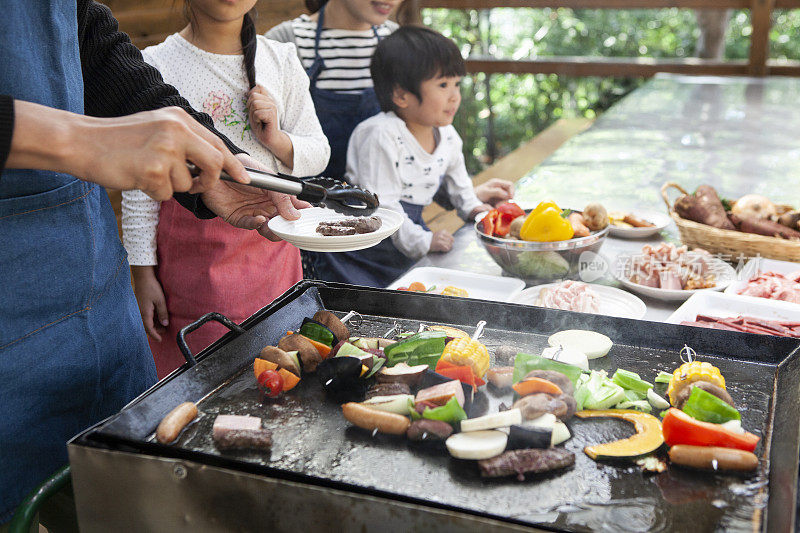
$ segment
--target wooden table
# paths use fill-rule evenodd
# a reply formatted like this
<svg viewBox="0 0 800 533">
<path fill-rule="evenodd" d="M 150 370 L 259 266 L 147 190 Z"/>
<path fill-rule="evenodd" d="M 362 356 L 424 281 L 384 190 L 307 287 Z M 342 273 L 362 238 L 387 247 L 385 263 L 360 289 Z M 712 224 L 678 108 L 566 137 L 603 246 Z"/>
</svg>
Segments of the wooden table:
<svg viewBox="0 0 800 533">
<path fill-rule="evenodd" d="M 609 210 L 650 209 L 666 212 L 659 189 L 666 181 L 674 181 L 691 190 L 704 183 L 714 186 L 721 195 L 733 198 L 749 193 L 763 194 L 776 202 L 800 206 L 800 105 L 800 78 L 744 78 L 659 75 L 630 94 L 599 118 L 591 128 L 569 141 L 517 184 L 516 200 L 525 207 L 534 206 L 543 199 L 551 198 L 563 206 L 580 208 L 592 201 L 602 202 Z M 503 274 L 475 237 L 472 224 L 456 232 L 454 249 L 446 254 L 429 254 L 414 266 L 434 266 L 497 275 Z M 600 252 L 611 262 L 619 254 L 639 251 L 644 243 L 657 243 L 663 240 L 678 242 L 677 229 L 673 224 L 657 238 L 642 240 L 622 240 L 609 237 Z M 643 298 L 649 308 L 645 320 L 662 321 L 678 307 L 681 302 L 666 302 Z M 608 274 L 601 283 L 619 286 Z"/>
</svg>

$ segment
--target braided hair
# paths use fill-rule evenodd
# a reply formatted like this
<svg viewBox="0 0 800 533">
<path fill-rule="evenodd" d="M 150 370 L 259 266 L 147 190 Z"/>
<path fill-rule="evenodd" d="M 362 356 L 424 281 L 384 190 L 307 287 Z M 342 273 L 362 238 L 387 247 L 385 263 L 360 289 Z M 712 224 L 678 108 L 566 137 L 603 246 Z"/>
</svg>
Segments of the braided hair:
<svg viewBox="0 0 800 533">
<path fill-rule="evenodd" d="M 253 18 L 256 13 L 254 9 L 244 15 L 240 36 L 244 60 L 244 67 L 250 89 L 256 86 L 255 60 L 257 45 L 255 24 Z"/>
</svg>

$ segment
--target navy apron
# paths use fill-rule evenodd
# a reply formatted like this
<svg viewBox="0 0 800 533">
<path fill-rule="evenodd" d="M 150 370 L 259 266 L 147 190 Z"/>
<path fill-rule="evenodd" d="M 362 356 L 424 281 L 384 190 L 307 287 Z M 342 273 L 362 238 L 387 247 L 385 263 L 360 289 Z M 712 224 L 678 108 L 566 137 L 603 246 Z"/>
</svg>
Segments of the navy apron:
<svg viewBox="0 0 800 533">
<path fill-rule="evenodd" d="M 23 170 L 3 170 L 0 174 L 0 378 L 0 524 L 7 522 L 24 496 L 67 461 L 66 441 L 88 426 L 116 412 L 155 381 L 155 370 L 130 282 L 127 257 L 119 239 L 113 210 L 103 188 L 63 173 Z M 82 114 L 83 110 L 83 84 L 79 52 L 76 2 L 72 0 L 55 0 L 51 2 L 9 2 L 4 5 L 4 23 L 0 38 L 0 94 Z"/>
<path fill-rule="evenodd" d="M 367 249 L 350 252 L 322 253 L 314 253 L 312 257 L 314 271 L 319 279 L 381 288 L 385 287 L 406 272 L 417 260 L 409 258 L 397 249 L 390 238 L 385 239 L 375 246 Z M 422 218 L 422 211 L 425 206 L 399 201 L 410 220 L 428 230 Z"/>
<path fill-rule="evenodd" d="M 348 143 L 351 135 L 357 125 L 380 112 L 380 106 L 373 87 L 366 88 L 359 93 L 343 93 L 317 88 L 318 77 L 326 66 L 319 52 L 319 45 L 324 24 L 325 4 L 319 11 L 315 37 L 314 61 L 307 71 L 310 81 L 310 92 L 320 124 L 331 148 L 331 154 L 328 165 L 321 175 L 338 179 L 344 179 L 346 168 L 346 159 Z M 335 254 L 301 251 L 303 265 L 304 277 L 363 284 L 361 276 L 344 276 L 339 273 L 346 271 L 349 265 L 338 260 L 341 254 Z M 374 35 L 380 41 L 377 28 L 373 26 Z"/>
<path fill-rule="evenodd" d="M 311 66 L 306 71 L 310 80 L 310 93 L 323 131 L 328 140 L 331 150 L 331 154 L 328 165 L 321 175 L 338 179 L 344 179 L 346 167 L 346 157 L 349 138 L 358 124 L 380 112 L 380 106 L 374 90 L 371 86 L 358 93 L 343 93 L 317 88 L 317 81 L 325 66 L 324 61 L 319 52 L 319 45 L 324 23 L 325 4 L 319 11 L 315 37 L 314 60 Z M 372 28 L 376 39 L 380 40 L 376 26 Z"/>
</svg>

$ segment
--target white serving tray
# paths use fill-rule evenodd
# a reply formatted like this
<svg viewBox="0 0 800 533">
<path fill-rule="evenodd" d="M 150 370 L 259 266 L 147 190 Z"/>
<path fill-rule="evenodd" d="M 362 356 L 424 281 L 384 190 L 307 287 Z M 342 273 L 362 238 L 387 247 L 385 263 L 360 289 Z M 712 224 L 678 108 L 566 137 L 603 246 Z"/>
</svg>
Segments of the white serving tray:
<svg viewBox="0 0 800 533">
<path fill-rule="evenodd" d="M 737 275 L 736 280 L 727 287 L 724 292 L 728 294 L 738 295 L 738 291 L 742 290 L 746 286 L 748 281 L 763 272 L 776 272 L 782 274 L 788 274 L 794 272 L 800 271 L 800 264 L 791 262 L 756 257 L 749 260 Z M 757 300 L 764 300 L 764 298 L 753 298 Z"/>
<path fill-rule="evenodd" d="M 609 286 L 594 284 L 590 284 L 591 289 L 596 292 L 599 298 L 599 309 L 597 314 L 634 319 L 642 319 L 646 313 L 646 304 L 638 297 L 628 292 Z M 536 305 L 540 290 L 557 285 L 559 283 L 551 283 L 527 288 L 511 298 L 509 302 L 529 305 Z"/>
<path fill-rule="evenodd" d="M 683 321 L 695 321 L 697 315 L 701 314 L 725 318 L 743 315 L 770 320 L 795 320 L 800 321 L 800 305 L 774 300 L 709 291 L 703 291 L 694 294 L 671 315 L 666 319 L 665 323 L 679 324 Z"/>
<path fill-rule="evenodd" d="M 636 227 L 630 228 L 621 227 L 610 224 L 609 229 L 609 234 L 615 237 L 626 239 L 638 239 L 650 237 L 664 230 L 671 222 L 671 218 L 667 215 L 661 212 L 630 209 L 621 211 L 635 216 L 654 224 L 654 226 L 640 228 Z"/>
<path fill-rule="evenodd" d="M 411 270 L 389 285 L 387 289 L 395 289 L 406 286 L 415 281 L 422 283 L 427 287 L 434 285 L 440 290 L 448 285 L 464 289 L 468 292 L 470 298 L 507 302 L 512 297 L 521 291 L 525 286 L 524 281 L 515 278 L 495 276 L 435 267 L 419 267 Z"/>
</svg>

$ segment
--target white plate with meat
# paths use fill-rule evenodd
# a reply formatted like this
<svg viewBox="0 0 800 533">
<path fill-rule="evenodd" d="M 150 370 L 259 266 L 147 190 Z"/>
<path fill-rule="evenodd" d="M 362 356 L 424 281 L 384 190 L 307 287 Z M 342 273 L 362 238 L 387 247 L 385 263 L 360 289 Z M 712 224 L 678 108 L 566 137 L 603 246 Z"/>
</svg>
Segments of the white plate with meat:
<svg viewBox="0 0 800 533">
<path fill-rule="evenodd" d="M 634 210 L 615 212 L 609 212 L 609 216 L 611 220 L 609 227 L 609 234 L 615 237 L 627 239 L 637 239 L 650 237 L 660 232 L 670 224 L 671 220 L 669 216 L 663 213 L 654 211 Z M 643 224 L 652 224 L 648 226 Z"/>
<path fill-rule="evenodd" d="M 687 251 L 685 246 L 677 247 L 671 244 L 663 243 L 655 246 L 645 245 L 640 254 L 626 254 L 618 256 L 612 269 L 613 276 L 626 288 L 644 296 L 667 301 L 682 301 L 701 291 L 717 291 L 723 289 L 736 280 L 736 270 L 724 261 L 707 254 Z"/>
<path fill-rule="evenodd" d="M 800 304 L 800 264 L 784 261 L 774 260 L 758 257 L 752 259 L 742 268 L 736 281 L 731 284 L 726 288 L 725 293 L 778 301 L 789 302 L 795 305 Z"/>
<path fill-rule="evenodd" d="M 800 335 L 800 307 L 791 303 L 739 295 L 707 291 L 703 291 L 693 295 L 666 319 L 666 323 L 674 324 L 691 323 L 686 325 L 719 329 L 735 329 L 739 328 L 748 331 L 748 323 L 726 325 L 723 321 L 722 328 L 712 322 L 711 318 L 728 319 L 738 317 L 746 317 L 757 320 L 749 320 L 750 323 L 761 320 L 778 322 L 788 329 L 799 331 L 785 332 L 790 336 Z M 751 332 L 756 333 L 762 333 L 757 325 Z"/>
<path fill-rule="evenodd" d="M 359 250 L 371 247 L 390 236 L 398 230 L 403 221 L 403 217 L 400 213 L 384 208 L 379 208 L 371 215 L 380 220 L 380 225 L 376 230 L 365 233 L 358 233 L 347 235 L 324 235 L 318 232 L 320 226 L 329 226 L 342 231 L 349 231 L 347 227 L 341 224 L 356 224 L 357 217 L 350 217 L 325 208 L 314 207 L 300 210 L 301 217 L 293 221 L 289 221 L 281 217 L 273 217 L 268 223 L 268 228 L 282 239 L 302 250 L 321 252 L 338 252 Z M 367 227 L 363 228 L 359 227 L 359 231 L 372 228 Z M 363 223 L 374 224 L 375 220 Z"/>
<path fill-rule="evenodd" d="M 606 315 L 624 318 L 637 319 L 643 318 L 646 312 L 646 305 L 640 298 L 628 292 L 616 288 L 603 285 L 589 284 L 573 281 L 546 284 L 527 288 L 511 298 L 509 302 L 514 303 Z"/>
</svg>

